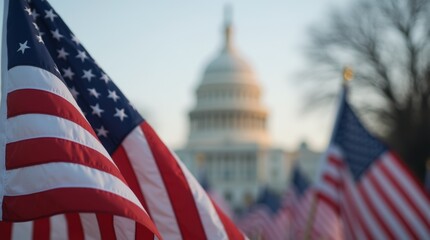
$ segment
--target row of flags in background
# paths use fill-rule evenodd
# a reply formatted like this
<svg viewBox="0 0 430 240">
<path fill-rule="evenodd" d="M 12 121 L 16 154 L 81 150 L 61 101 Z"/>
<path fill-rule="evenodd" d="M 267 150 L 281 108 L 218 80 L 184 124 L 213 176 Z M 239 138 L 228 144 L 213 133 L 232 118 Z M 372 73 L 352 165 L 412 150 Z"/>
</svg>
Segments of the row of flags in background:
<svg viewBox="0 0 430 240">
<path fill-rule="evenodd" d="M 89 54 L 48 2 L 43 0 L 5 0 L 2 48 L 2 87 L 0 121 L 0 205 L 0 239 L 246 239 L 243 234 L 209 197 L 203 189 L 170 149 L 166 147 L 148 123 L 143 119 L 109 77 Z"/>
<path fill-rule="evenodd" d="M 51 6 L 45 0 L 5 0 L 5 8 L 2 45 L 2 87 L 0 119 L 0 205 L 0 239 L 237 239 L 246 239 L 244 235 L 211 199 L 173 152 L 168 149 L 149 125 L 139 114 L 107 75 L 88 53 Z M 346 87 L 343 92 L 330 146 L 323 160 L 320 174 L 315 185 L 311 186 L 299 169 L 295 167 L 291 186 L 281 201 L 268 190 L 264 190 L 254 208 L 237 223 L 249 236 L 261 239 L 430 239 L 430 201 L 428 195 L 394 153 L 366 131 L 349 105 Z"/>
<path fill-rule="evenodd" d="M 238 223 L 245 233 L 257 239 L 430 239 L 430 195 L 411 173 L 395 153 L 391 151 L 380 141 L 367 131 L 357 117 L 348 102 L 348 90 L 346 84 L 342 90 L 339 107 L 330 145 L 322 158 L 320 173 L 312 187 L 297 165 L 293 169 L 291 183 L 279 207 L 270 209 L 271 202 L 259 201 Z"/>
</svg>

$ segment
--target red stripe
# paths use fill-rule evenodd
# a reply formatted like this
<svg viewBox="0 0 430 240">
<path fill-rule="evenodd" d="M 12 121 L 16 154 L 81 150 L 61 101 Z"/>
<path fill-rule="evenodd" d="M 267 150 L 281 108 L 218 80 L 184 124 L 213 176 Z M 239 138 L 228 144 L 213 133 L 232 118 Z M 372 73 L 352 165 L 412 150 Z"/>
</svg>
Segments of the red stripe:
<svg viewBox="0 0 430 240">
<path fill-rule="evenodd" d="M 7 96 L 7 117 L 9 118 L 20 115 L 27 114 L 45 114 L 60 117 L 71 121 L 81 126 L 96 138 L 97 137 L 90 125 L 76 108 L 69 102 L 62 97 L 46 91 L 33 89 L 22 89 L 11 92 Z"/>
<path fill-rule="evenodd" d="M 35 220 L 33 223 L 33 239 L 36 240 L 45 240 L 43 239 L 49 240 L 50 238 L 50 219 L 48 218 L 40 218 L 42 219 Z"/>
<path fill-rule="evenodd" d="M 1 239 L 7 240 L 12 239 L 12 224 L 13 223 L 9 222 L 0 221 L 0 233 Z"/>
<path fill-rule="evenodd" d="M 333 165 L 337 168 L 343 168 L 344 165 L 342 160 L 337 157 L 338 156 L 330 155 L 329 153 L 328 158 L 328 164 Z"/>
<path fill-rule="evenodd" d="M 334 190 L 338 191 L 341 186 L 342 182 L 341 179 L 337 179 L 331 175 L 327 174 L 323 174 L 322 181 L 334 188 Z"/>
<path fill-rule="evenodd" d="M 69 213 L 65 215 L 67 221 L 68 237 L 68 238 L 72 240 L 84 240 L 84 232 L 83 228 L 79 214 L 75 213 Z"/>
<path fill-rule="evenodd" d="M 140 224 L 136 223 L 136 233 L 135 238 L 136 240 L 141 239 L 154 239 L 154 233 L 152 233 L 149 229 L 144 226 Z"/>
<path fill-rule="evenodd" d="M 181 234 L 184 239 L 205 239 L 207 238 L 191 191 L 187 181 L 178 163 L 169 150 L 159 138 L 152 128 L 145 122 L 140 126 L 146 138 L 161 175 L 172 205 Z"/>
<path fill-rule="evenodd" d="M 9 143 L 6 146 L 6 169 L 13 169 L 35 165 L 56 162 L 66 162 L 79 164 L 97 169 L 111 174 L 125 182 L 124 178 L 116 166 L 112 162 L 99 152 L 83 145 L 67 140 L 56 138 L 36 138 L 34 139 L 29 139 L 17 142 Z"/>
<path fill-rule="evenodd" d="M 129 186 L 143 206 L 148 212 L 149 215 L 150 212 L 143 194 L 141 190 L 140 184 L 134 171 L 131 163 L 122 145 L 120 145 L 117 149 L 112 155 L 113 160 L 126 180 Z M 139 224 L 136 224 L 136 239 L 148 239 L 153 238 L 153 233 L 143 226 Z"/>
<path fill-rule="evenodd" d="M 338 214 L 339 214 L 339 203 L 335 200 L 325 194 L 321 192 L 317 192 L 316 195 L 317 199 L 324 202 L 328 205 Z"/>
<path fill-rule="evenodd" d="M 228 238 L 229 239 L 233 239 L 238 240 L 245 239 L 243 234 L 239 231 L 235 225 L 223 212 L 217 205 L 216 203 L 212 201 L 213 206 L 214 206 L 219 217 L 224 226 L 224 228 L 227 234 Z"/>
<path fill-rule="evenodd" d="M 116 238 L 114 227 L 113 218 L 113 216 L 109 214 L 98 214 L 96 215 L 101 237 L 101 239 L 106 240 L 115 240 Z"/>
<path fill-rule="evenodd" d="M 107 213 L 127 217 L 135 220 L 143 224 L 156 234 L 158 232 L 148 215 L 137 206 L 131 202 L 119 196 L 112 193 L 96 189 L 80 188 L 61 188 L 32 194 L 17 196 L 4 196 L 3 207 L 3 219 L 9 221 L 25 221 L 57 214 L 67 211 L 80 212 L 86 212 Z"/>
<path fill-rule="evenodd" d="M 409 223 L 400 212 L 393 202 L 387 195 L 384 188 L 372 173 L 371 172 L 368 176 L 371 183 L 375 188 L 376 192 L 380 193 L 379 194 L 379 197 L 377 201 L 381 201 L 380 202 L 388 207 L 392 217 L 400 221 L 401 223 L 400 225 L 404 226 L 409 235 L 414 237 L 411 239 L 419 239 L 419 238 L 416 234 L 416 233 L 409 224 Z M 381 172 L 376 169 L 377 174 L 383 174 L 383 172 Z M 379 168 L 378 166 L 382 165 L 380 163 L 373 167 L 375 167 Z M 389 226 L 392 228 L 398 226 Z"/>
<path fill-rule="evenodd" d="M 382 228 L 383 232 L 389 236 L 391 240 L 392 239 L 395 239 L 395 236 L 391 231 L 385 222 L 382 218 L 380 214 L 378 214 L 378 210 L 377 209 L 367 194 L 364 189 L 364 185 L 360 184 L 362 185 L 358 186 L 358 189 L 362 198 L 366 204 L 365 204 L 369 209 L 372 214 L 373 218 L 377 219 L 376 220 Z M 366 175 L 371 175 L 369 174 L 368 174 Z M 367 177 L 365 176 L 364 176 L 362 177 Z"/>
<path fill-rule="evenodd" d="M 402 197 L 407 203 L 407 205 L 415 217 L 419 218 L 419 221 L 423 223 L 429 230 L 430 228 L 430 222 L 426 219 L 428 219 L 428 216 L 424 216 L 422 211 L 417 207 L 412 199 L 412 198 L 423 197 L 425 197 L 422 199 L 426 200 L 425 195 L 421 195 L 420 192 L 415 194 L 412 196 L 406 192 L 398 181 L 398 179 L 385 165 L 381 163 L 379 166 L 380 171 L 384 174 L 384 175 L 399 193 Z M 392 158 L 390 159 L 392 163 L 398 163 L 398 159 Z M 414 184 L 414 182 L 404 181 L 407 183 Z M 407 171 L 402 171 L 402 168 L 398 169 L 403 172 L 409 172 Z M 400 165 L 396 165 L 400 167 L 402 166 Z"/>
</svg>

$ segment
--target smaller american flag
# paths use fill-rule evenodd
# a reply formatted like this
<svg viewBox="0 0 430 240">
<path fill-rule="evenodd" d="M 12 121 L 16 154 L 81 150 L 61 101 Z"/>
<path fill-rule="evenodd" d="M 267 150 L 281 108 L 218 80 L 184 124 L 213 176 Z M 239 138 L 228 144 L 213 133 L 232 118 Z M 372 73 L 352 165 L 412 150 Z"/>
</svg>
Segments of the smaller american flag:
<svg viewBox="0 0 430 240">
<path fill-rule="evenodd" d="M 358 119 L 347 100 L 347 90 L 345 86 L 340 102 L 337 119 L 334 129 L 331 143 L 327 151 L 321 170 L 320 178 L 317 184 L 318 200 L 330 205 L 334 211 L 338 212 L 339 216 L 345 225 L 345 234 L 348 239 L 430 239 L 430 200 L 424 189 L 396 155 L 380 141 L 369 133 Z"/>
<path fill-rule="evenodd" d="M 288 197 L 285 201 L 286 209 L 288 209 L 290 213 L 291 223 L 289 233 L 290 239 L 304 239 L 308 237 L 311 239 L 342 239 L 342 227 L 336 214 L 326 204 L 316 201 L 315 196 L 315 190 L 311 185 L 309 180 L 301 170 L 298 164 L 294 166 L 293 171 L 291 186 L 288 192 Z"/>
<path fill-rule="evenodd" d="M 267 188 L 264 188 L 256 202 L 239 220 L 238 225 L 249 237 L 254 239 L 277 240 L 285 239 L 288 235 L 287 232 L 290 218 L 288 216 L 288 212 L 284 211 L 280 197 L 278 195 Z"/>
</svg>

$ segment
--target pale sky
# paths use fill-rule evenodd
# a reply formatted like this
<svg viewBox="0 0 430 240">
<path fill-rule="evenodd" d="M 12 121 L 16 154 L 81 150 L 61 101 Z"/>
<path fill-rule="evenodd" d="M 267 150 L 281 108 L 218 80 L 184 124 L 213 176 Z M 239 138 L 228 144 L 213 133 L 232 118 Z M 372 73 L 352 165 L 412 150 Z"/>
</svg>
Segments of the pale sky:
<svg viewBox="0 0 430 240">
<path fill-rule="evenodd" d="M 188 131 L 188 112 L 195 103 L 194 92 L 200 80 L 205 66 L 217 53 L 222 43 L 223 9 L 228 2 L 233 8 L 234 41 L 237 48 L 253 67 L 263 89 L 263 102 L 269 109 L 269 129 L 275 145 L 293 150 L 303 139 L 309 141 L 312 147 L 323 149 L 328 140 L 333 117 L 333 111 L 323 115 L 302 115 L 300 107 L 303 99 L 295 82 L 299 81 L 298 72 L 306 67 L 303 52 L 310 26 L 326 18 L 332 8 L 345 4 L 346 0 L 303 0 L 299 1 L 275 0 L 194 1 L 104 0 L 50 0 L 51 4 L 91 54 L 132 102 L 144 110 L 144 114 L 151 124 L 170 147 L 177 148 L 185 144 Z"/>
</svg>

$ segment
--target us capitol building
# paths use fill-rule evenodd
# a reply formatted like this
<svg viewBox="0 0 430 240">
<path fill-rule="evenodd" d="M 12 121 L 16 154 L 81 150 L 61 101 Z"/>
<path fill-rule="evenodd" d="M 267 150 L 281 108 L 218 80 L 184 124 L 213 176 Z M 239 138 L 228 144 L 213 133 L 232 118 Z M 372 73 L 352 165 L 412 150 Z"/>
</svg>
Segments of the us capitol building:
<svg viewBox="0 0 430 240">
<path fill-rule="evenodd" d="M 292 160 L 284 149 L 273 148 L 267 126 L 268 110 L 261 102 L 262 91 L 251 66 L 241 56 L 233 44 L 233 29 L 230 20 L 226 17 L 223 36 L 223 43 L 221 49 L 206 67 L 196 90 L 196 104 L 189 113 L 189 136 L 185 147 L 176 151 L 177 154 L 198 180 L 207 182 L 211 189 L 222 195 L 227 202 L 235 209 L 239 209 L 257 197 L 260 190 L 264 187 L 280 192 L 286 189 Z"/>
</svg>

